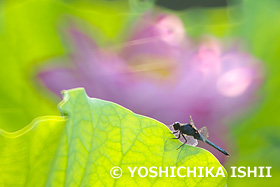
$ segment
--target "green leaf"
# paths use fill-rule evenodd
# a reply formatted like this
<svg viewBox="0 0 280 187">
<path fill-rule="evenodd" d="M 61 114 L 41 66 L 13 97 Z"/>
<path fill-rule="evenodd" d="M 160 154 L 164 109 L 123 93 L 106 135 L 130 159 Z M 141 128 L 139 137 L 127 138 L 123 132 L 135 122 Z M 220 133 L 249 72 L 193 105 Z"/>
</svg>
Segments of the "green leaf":
<svg viewBox="0 0 280 187">
<path fill-rule="evenodd" d="M 214 156 L 206 150 L 186 145 L 177 151 L 177 149 L 182 143 L 177 140 L 171 140 L 170 138 L 174 137 L 166 126 L 157 121 L 150 118 L 135 114 L 129 110 L 110 102 L 88 97 L 82 88 L 64 91 L 64 99 L 59 106 L 60 111 L 67 116 L 67 121 L 62 117 L 45 117 L 39 118 L 25 128 L 18 132 L 13 133 L 1 132 L 0 139 L 0 186 L 7 185 L 24 186 L 139 186 L 167 186 L 215 186 L 226 186 L 227 173 Z M 220 166 L 226 177 L 220 175 L 217 177 L 193 177 L 193 173 L 188 177 L 165 177 L 164 173 L 162 177 L 139 177 L 136 171 L 134 177 L 131 177 L 128 167 L 139 167 L 143 166 L 148 168 L 152 166 L 159 167 L 178 167 L 182 166 L 191 168 L 196 167 L 214 167 L 211 173 L 215 174 Z M 121 177 L 117 179 L 111 178 L 110 171 L 113 166 L 118 166 L 123 169 L 123 173 Z M 180 175 L 183 175 L 187 172 L 183 170 Z"/>
</svg>

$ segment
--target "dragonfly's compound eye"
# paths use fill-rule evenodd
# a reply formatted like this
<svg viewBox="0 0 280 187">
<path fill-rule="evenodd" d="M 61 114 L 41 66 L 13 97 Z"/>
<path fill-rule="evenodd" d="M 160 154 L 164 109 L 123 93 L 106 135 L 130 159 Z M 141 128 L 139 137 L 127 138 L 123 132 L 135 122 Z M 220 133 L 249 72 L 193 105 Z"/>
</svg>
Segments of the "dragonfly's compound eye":
<svg viewBox="0 0 280 187">
<path fill-rule="evenodd" d="M 174 130 L 178 130 L 180 127 L 181 126 L 179 122 L 175 122 L 173 125 Z"/>
</svg>

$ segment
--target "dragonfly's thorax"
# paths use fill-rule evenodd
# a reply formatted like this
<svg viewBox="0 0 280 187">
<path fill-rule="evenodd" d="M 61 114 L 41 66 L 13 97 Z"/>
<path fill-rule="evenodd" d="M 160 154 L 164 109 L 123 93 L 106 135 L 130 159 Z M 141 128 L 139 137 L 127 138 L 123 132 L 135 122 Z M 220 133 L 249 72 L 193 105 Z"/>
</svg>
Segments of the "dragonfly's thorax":
<svg viewBox="0 0 280 187">
<path fill-rule="evenodd" d="M 185 134 L 187 135 L 194 136 L 196 136 L 194 135 L 198 132 L 197 131 L 192 125 L 187 123 L 188 124 L 185 124 L 180 127 L 180 131 Z"/>
<path fill-rule="evenodd" d="M 194 135 L 193 135 L 195 139 L 202 140 L 201 137 L 200 133 L 197 131 L 196 131 Z"/>
<path fill-rule="evenodd" d="M 189 124 L 185 124 L 181 126 L 180 129 L 181 132 L 187 135 L 192 136 L 196 139 L 198 140 L 202 140 L 202 138 L 199 132 L 193 125 Z"/>
</svg>

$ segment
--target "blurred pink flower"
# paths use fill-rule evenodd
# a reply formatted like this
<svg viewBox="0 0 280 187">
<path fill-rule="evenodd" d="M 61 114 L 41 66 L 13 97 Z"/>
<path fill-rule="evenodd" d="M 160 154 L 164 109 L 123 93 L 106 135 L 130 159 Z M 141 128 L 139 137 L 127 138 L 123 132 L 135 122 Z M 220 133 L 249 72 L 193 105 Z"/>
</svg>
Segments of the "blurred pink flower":
<svg viewBox="0 0 280 187">
<path fill-rule="evenodd" d="M 195 45 L 186 34 L 183 23 L 177 16 L 164 14 L 158 15 L 145 14 L 135 25 L 127 39 L 118 51 L 113 48 L 100 48 L 86 35 L 76 29 L 70 29 L 70 34 L 74 49 L 70 59 L 71 64 L 60 64 L 48 65 L 39 73 L 38 77 L 50 90 L 59 95 L 61 90 L 84 86 L 89 96 L 112 101 L 122 105 L 137 113 L 152 117 L 166 124 L 170 124 L 175 121 L 188 122 L 188 117 L 191 113 L 197 127 L 206 125 L 214 142 L 221 147 L 225 147 L 218 137 L 227 130 L 225 126 L 221 124 L 224 119 L 239 113 L 255 100 L 255 93 L 261 82 L 261 74 L 260 63 L 249 54 L 233 49 L 226 51 L 220 42 L 210 37 Z"/>
</svg>

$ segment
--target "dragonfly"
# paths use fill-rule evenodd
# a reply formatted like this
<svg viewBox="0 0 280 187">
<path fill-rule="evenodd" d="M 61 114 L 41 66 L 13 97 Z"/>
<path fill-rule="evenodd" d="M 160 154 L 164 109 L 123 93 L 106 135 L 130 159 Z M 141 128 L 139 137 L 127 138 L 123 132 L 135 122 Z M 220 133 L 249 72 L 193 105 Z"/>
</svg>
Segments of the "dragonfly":
<svg viewBox="0 0 280 187">
<path fill-rule="evenodd" d="M 195 126 L 191 116 L 190 117 L 190 122 L 185 124 L 179 123 L 181 122 L 176 122 L 171 125 L 174 131 L 173 133 L 175 136 L 178 132 L 179 133 L 177 138 L 171 138 L 174 139 L 180 139 L 181 135 L 185 141 L 180 147 L 176 148 L 179 149 L 188 142 L 189 145 L 196 146 L 198 143 L 197 139 L 198 140 L 202 141 L 208 144 L 221 152 L 227 156 L 230 156 L 230 154 L 226 151 L 213 143 L 207 139 L 208 137 L 208 131 L 207 127 L 202 127 L 202 128 L 198 130 Z M 186 134 L 187 136 L 187 137 L 185 136 Z"/>
</svg>

